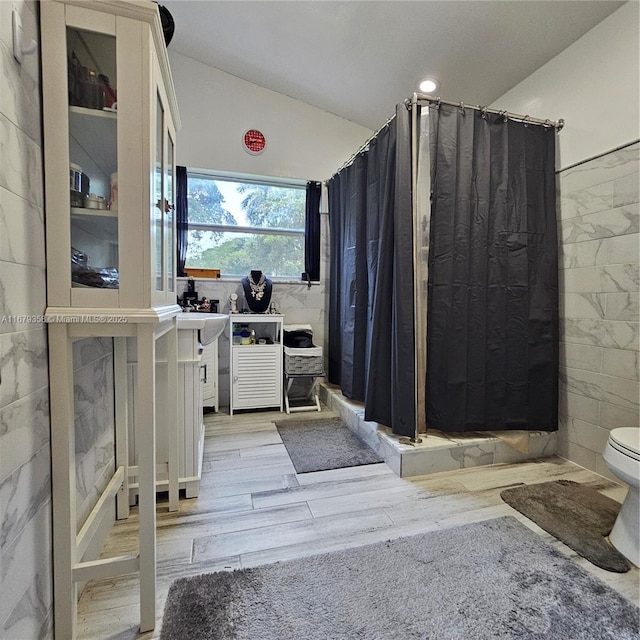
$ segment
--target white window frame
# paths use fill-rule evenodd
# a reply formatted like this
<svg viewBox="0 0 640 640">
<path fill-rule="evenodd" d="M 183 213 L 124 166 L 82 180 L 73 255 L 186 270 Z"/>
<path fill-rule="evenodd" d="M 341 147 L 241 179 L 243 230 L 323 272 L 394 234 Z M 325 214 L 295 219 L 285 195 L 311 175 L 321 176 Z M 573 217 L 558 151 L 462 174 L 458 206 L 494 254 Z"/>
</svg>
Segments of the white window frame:
<svg viewBox="0 0 640 640">
<path fill-rule="evenodd" d="M 291 188 L 305 190 L 307 181 L 303 180 L 261 176 L 240 173 L 213 171 L 191 168 L 187 168 L 187 185 L 190 177 L 204 179 L 269 186 Z M 305 229 L 292 229 L 272 227 L 260 227 L 194 222 L 188 222 L 188 232 L 192 230 L 216 232 L 263 235 L 290 236 L 301 237 L 304 246 Z M 272 279 L 286 281 L 297 280 L 294 275 L 289 276 L 276 276 Z M 303 272 L 305 265 L 305 254 L 304 248 L 301 263 Z M 240 274 L 229 274 L 230 278 L 236 279 L 243 276 Z"/>
</svg>

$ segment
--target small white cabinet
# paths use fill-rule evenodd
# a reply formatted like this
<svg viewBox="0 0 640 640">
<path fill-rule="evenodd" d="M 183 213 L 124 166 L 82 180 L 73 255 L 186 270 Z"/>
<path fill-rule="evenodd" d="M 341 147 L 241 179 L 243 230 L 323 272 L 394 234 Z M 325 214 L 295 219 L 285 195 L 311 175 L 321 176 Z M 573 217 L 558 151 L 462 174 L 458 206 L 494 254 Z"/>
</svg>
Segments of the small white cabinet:
<svg viewBox="0 0 640 640">
<path fill-rule="evenodd" d="M 217 412 L 219 408 L 218 375 L 218 344 L 217 340 L 204 347 L 201 361 L 203 382 L 202 380 L 202 406 L 208 408 L 212 408 Z"/>
<path fill-rule="evenodd" d="M 243 314 L 230 316 L 229 325 L 229 334 L 231 354 L 230 361 L 230 415 L 236 410 L 278 407 L 282 411 L 283 326 L 283 314 Z M 238 327 L 245 327 L 255 334 L 256 344 L 238 344 Z M 258 344 L 261 339 L 265 340 L 265 344 Z"/>
</svg>

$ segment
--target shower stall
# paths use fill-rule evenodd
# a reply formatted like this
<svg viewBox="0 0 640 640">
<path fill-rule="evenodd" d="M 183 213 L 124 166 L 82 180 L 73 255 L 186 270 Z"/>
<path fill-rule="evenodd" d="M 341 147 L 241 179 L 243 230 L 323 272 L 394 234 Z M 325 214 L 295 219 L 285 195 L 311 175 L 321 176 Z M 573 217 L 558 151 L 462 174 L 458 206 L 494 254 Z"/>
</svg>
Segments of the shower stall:
<svg viewBox="0 0 640 640">
<path fill-rule="evenodd" d="M 428 428 L 444 432 L 519 430 L 553 431 L 557 429 L 558 335 L 558 278 L 556 226 L 555 139 L 563 124 L 417 94 L 397 106 L 393 116 L 329 181 L 330 264 L 328 380 L 340 386 L 343 396 L 364 403 L 364 419 L 387 425 L 395 433 L 417 443 Z"/>
</svg>

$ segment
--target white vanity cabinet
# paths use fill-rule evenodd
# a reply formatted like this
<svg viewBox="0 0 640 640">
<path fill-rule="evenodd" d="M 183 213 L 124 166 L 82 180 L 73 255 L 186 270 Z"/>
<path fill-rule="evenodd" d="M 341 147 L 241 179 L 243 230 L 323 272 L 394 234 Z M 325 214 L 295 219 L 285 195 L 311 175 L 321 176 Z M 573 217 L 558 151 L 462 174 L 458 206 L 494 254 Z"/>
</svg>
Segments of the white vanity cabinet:
<svg viewBox="0 0 640 640">
<path fill-rule="evenodd" d="M 139 0 L 50 0 L 40 3 L 44 166 L 46 213 L 47 324 L 49 337 L 51 440 L 53 500 L 54 627 L 56 639 L 74 640 L 77 626 L 77 585 L 98 577 L 140 573 L 140 631 L 154 629 L 156 616 L 155 463 L 169 478 L 169 510 L 178 510 L 177 394 L 160 392 L 178 387 L 176 302 L 175 193 L 175 144 L 179 115 L 157 3 Z M 73 341 L 101 337 L 114 338 L 115 471 L 85 522 L 77 522 L 74 408 Z M 139 480 L 138 553 L 96 560 L 86 558 L 103 523 L 113 518 L 114 502 L 118 519 L 128 518 L 128 483 L 134 474 Z M 128 390 L 136 386 L 135 442 L 138 452 L 135 470 L 128 462 Z M 156 422 L 161 412 L 170 428 L 167 452 L 156 457 Z M 128 376 L 127 350 L 135 352 L 137 371 Z"/>
<path fill-rule="evenodd" d="M 169 390 L 164 383 L 164 376 L 158 375 L 157 389 L 158 400 L 156 422 L 156 460 L 168 459 L 170 447 L 178 447 L 178 487 L 186 490 L 186 497 L 190 498 L 198 495 L 201 472 L 204 437 L 203 414 L 202 405 L 204 375 L 201 360 L 202 348 L 198 339 L 198 330 L 189 329 L 181 330 L 178 323 L 178 373 L 177 396 L 178 415 L 177 426 L 177 440 L 173 437 L 176 427 L 169 420 L 164 407 L 165 399 L 169 397 Z M 128 387 L 128 457 L 129 469 L 137 470 L 140 453 L 136 438 L 136 406 L 139 401 L 136 381 L 138 365 L 135 350 L 130 348 L 128 354 L 128 378 L 133 381 Z M 169 479 L 165 469 L 161 468 L 156 471 L 155 490 L 162 492 L 167 490 Z M 134 505 L 138 492 L 138 477 L 132 472 L 129 484 L 130 502 Z M 160 353 L 155 362 L 158 374 L 168 365 L 164 352 Z"/>
<path fill-rule="evenodd" d="M 202 406 L 206 408 L 213 408 L 216 413 L 219 409 L 218 358 L 218 344 L 217 340 L 204 347 L 201 363 L 203 379 L 202 400 Z"/>
<path fill-rule="evenodd" d="M 184 487 L 186 498 L 198 497 L 201 474 L 204 447 L 203 396 L 204 370 L 202 364 L 202 349 L 198 339 L 198 332 L 191 330 L 178 330 L 178 414 L 179 478 L 180 488 Z"/>
<path fill-rule="evenodd" d="M 283 396 L 282 392 L 283 342 L 283 314 L 238 314 L 229 316 L 230 364 L 230 415 L 236 410 L 279 407 L 282 412 Z M 246 344 L 238 343 L 237 327 L 246 326 L 249 332 L 254 331 L 256 340 L 266 339 L 267 344 Z"/>
</svg>

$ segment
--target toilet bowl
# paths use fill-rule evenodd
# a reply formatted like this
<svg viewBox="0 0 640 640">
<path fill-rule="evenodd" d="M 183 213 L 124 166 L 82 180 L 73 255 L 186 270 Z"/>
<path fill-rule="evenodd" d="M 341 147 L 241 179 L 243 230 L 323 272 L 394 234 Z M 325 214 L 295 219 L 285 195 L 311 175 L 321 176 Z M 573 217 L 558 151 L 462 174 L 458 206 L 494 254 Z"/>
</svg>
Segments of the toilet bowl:
<svg viewBox="0 0 640 640">
<path fill-rule="evenodd" d="M 640 427 L 624 427 L 612 430 L 604 452 L 604 459 L 612 473 L 619 478 L 630 487 L 609 537 L 610 541 L 614 547 L 636 566 L 640 566 Z"/>
</svg>

